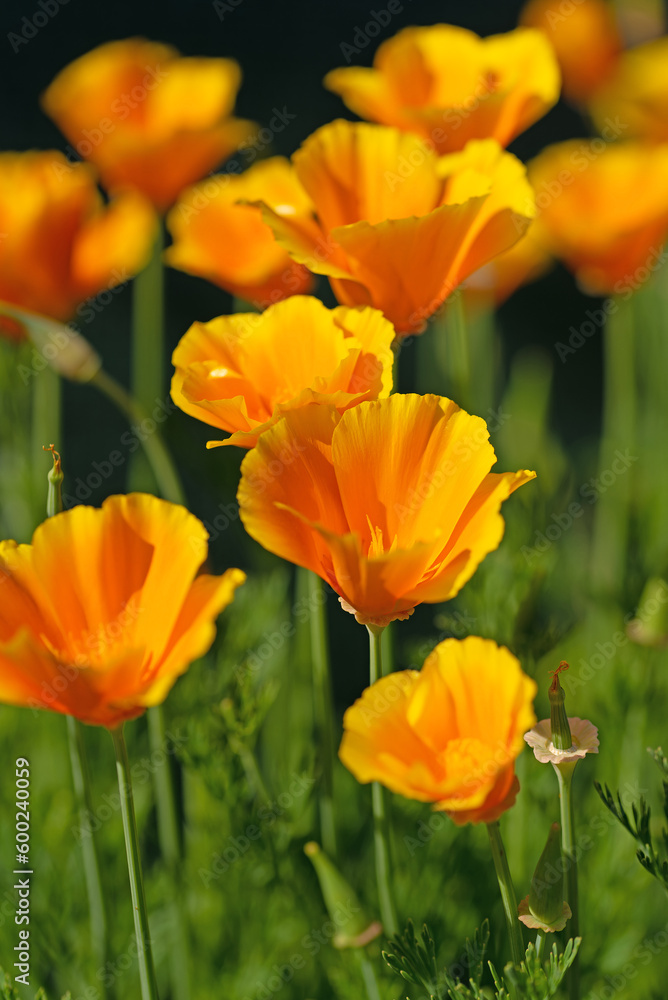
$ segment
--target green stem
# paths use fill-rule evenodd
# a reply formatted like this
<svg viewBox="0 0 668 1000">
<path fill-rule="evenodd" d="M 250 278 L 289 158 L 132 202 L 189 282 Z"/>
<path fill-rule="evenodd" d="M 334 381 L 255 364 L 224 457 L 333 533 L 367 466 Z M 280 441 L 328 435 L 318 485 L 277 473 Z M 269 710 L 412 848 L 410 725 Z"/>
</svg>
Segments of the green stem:
<svg viewBox="0 0 668 1000">
<path fill-rule="evenodd" d="M 167 737 L 162 704 L 147 709 L 150 750 L 157 760 L 164 756 L 164 764 L 155 769 L 153 783 L 156 802 L 159 841 L 161 853 L 166 866 L 171 888 L 168 908 L 171 919 L 171 946 L 169 952 L 170 975 L 175 1000 L 189 1000 L 190 994 L 189 969 L 189 941 L 188 928 L 183 907 L 178 900 L 185 895 L 181 877 L 181 865 L 182 851 L 173 781 L 166 749 Z"/>
<path fill-rule="evenodd" d="M 354 952 L 359 965 L 361 974 L 364 982 L 368 1000 L 381 1000 L 381 996 L 378 982 L 375 970 L 373 965 L 369 960 L 363 948 L 355 948 Z"/>
<path fill-rule="evenodd" d="M 635 441 L 636 393 L 632 305 L 617 300 L 617 311 L 609 316 L 604 332 L 604 400 L 603 427 L 598 474 L 614 472 L 612 464 L 617 458 L 616 453 L 633 449 Z M 611 596 L 618 595 L 624 583 L 629 531 L 629 520 L 633 475 L 623 470 L 609 488 L 604 488 L 598 497 L 594 523 L 591 564 L 591 582 L 595 593 Z"/>
<path fill-rule="evenodd" d="M 499 821 L 487 824 L 491 848 L 505 915 L 510 942 L 513 964 L 520 966 L 525 957 L 515 892 L 504 846 L 502 841 Z"/>
<path fill-rule="evenodd" d="M 381 918 L 385 935 L 391 938 L 398 933 L 398 923 L 392 889 L 389 835 L 389 826 L 385 790 L 379 782 L 372 782 L 372 806 L 374 826 L 375 863 Z M 370 647 L 370 685 L 376 682 L 383 674 L 381 650 L 381 641 L 382 629 L 368 627 Z"/>
<path fill-rule="evenodd" d="M 160 492 L 165 499 L 178 504 L 184 504 L 185 500 L 182 486 L 177 471 L 157 429 L 150 433 L 140 435 L 141 442 L 152 469 Z M 147 418 L 147 414 L 134 398 L 125 390 L 123 386 L 101 369 L 90 380 L 90 384 L 94 386 L 110 399 L 127 418 L 131 424 L 139 424 Z"/>
<path fill-rule="evenodd" d="M 88 898 L 91 934 L 92 954 L 99 969 L 107 966 L 108 954 L 107 921 L 96 846 L 93 832 L 87 830 L 88 821 L 93 812 L 93 807 L 87 758 L 82 724 L 72 716 L 67 716 L 67 725 L 69 749 L 75 795 L 79 813 L 84 871 Z"/>
<path fill-rule="evenodd" d="M 557 776 L 559 786 L 562 841 L 562 851 L 567 868 L 566 873 L 567 901 L 570 907 L 572 915 L 569 922 L 569 933 L 572 938 L 579 937 L 578 890 L 577 859 L 575 847 L 573 814 L 571 790 L 572 778 L 575 766 L 574 764 L 553 765 Z M 578 1000 L 580 993 L 579 955 L 576 957 L 568 972 L 569 1000 Z"/>
<path fill-rule="evenodd" d="M 114 745 L 127 858 L 137 944 L 142 1000 L 158 1000 L 158 993 L 151 948 L 150 933 L 142 874 L 130 771 L 126 745 L 122 725 L 110 731 Z"/>
<path fill-rule="evenodd" d="M 54 444 L 58 450 L 62 447 L 61 401 L 62 388 L 60 375 L 47 365 L 34 379 L 32 390 L 32 435 L 31 448 L 35 503 L 34 507 L 38 514 L 41 521 L 44 504 L 44 489 L 45 469 L 43 447 Z"/>
<path fill-rule="evenodd" d="M 536 937 L 535 946 L 536 956 L 539 960 L 541 958 L 545 942 L 545 933 L 538 931 Z"/>
<path fill-rule="evenodd" d="M 165 391 L 164 380 L 165 361 L 164 352 L 164 273 L 162 259 L 164 244 L 164 233 L 161 224 L 149 264 L 134 278 L 132 324 L 133 328 L 131 381 L 132 395 L 143 410 L 149 414 L 158 401 L 163 400 Z M 131 487 L 145 489 L 153 486 L 149 470 L 133 460 L 130 470 Z"/>
<path fill-rule="evenodd" d="M 449 383 L 454 401 L 463 407 L 469 407 L 470 379 L 470 368 L 469 345 L 464 307 L 464 298 L 461 292 L 456 292 L 451 296 L 446 307 L 446 342 L 441 346 L 445 357 Z"/>
<path fill-rule="evenodd" d="M 320 577 L 309 571 L 309 594 L 311 653 L 313 678 L 316 743 L 319 751 L 320 771 L 319 807 L 322 845 L 325 852 L 331 860 L 336 861 L 337 850 L 333 800 L 334 749 L 333 710 L 324 589 Z"/>
</svg>

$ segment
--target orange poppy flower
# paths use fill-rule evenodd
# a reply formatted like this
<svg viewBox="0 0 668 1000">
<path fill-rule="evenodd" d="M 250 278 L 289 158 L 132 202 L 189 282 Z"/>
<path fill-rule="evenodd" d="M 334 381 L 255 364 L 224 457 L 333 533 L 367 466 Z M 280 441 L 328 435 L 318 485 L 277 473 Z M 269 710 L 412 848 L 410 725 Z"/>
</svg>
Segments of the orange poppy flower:
<svg viewBox="0 0 668 1000">
<path fill-rule="evenodd" d="M 536 280 L 548 271 L 554 262 L 552 257 L 534 235 L 535 222 L 527 233 L 508 250 L 500 254 L 466 279 L 462 286 L 462 291 L 467 302 L 484 307 L 498 306 L 508 299 L 517 289 Z"/>
<path fill-rule="evenodd" d="M 172 398 L 183 411 L 233 435 L 226 440 L 208 441 L 208 447 L 230 444 L 251 448 L 256 445 L 259 435 L 274 425 L 284 413 L 315 403 L 332 403 L 339 412 L 363 400 L 390 395 L 392 381 L 394 329 L 379 311 L 367 307 L 355 309 L 339 307 L 329 311 L 317 298 L 294 296 L 260 314 L 236 314 L 193 325 L 178 344 L 172 359 L 176 369 L 172 384 Z"/>
<path fill-rule="evenodd" d="M 388 675 L 367 688 L 360 699 L 344 713 L 344 735 L 338 756 L 361 783 L 375 781 L 408 798 L 434 803 L 433 809 L 446 812 L 456 824 L 492 822 L 513 805 L 520 785 L 514 773 L 514 762 L 522 750 L 524 729 L 535 722 L 532 702 L 537 690 L 536 683 L 522 672 L 519 662 L 506 648 L 497 646 L 493 641 L 471 636 L 463 640 L 448 639 L 440 643 L 426 659 L 421 671 L 408 670 Z"/>
<path fill-rule="evenodd" d="M 184 192 L 168 216 L 167 224 L 174 241 L 165 253 L 165 260 L 171 266 L 211 281 L 237 296 L 262 308 L 294 294 L 308 292 L 313 284 L 313 277 L 303 266 L 292 261 L 287 251 L 277 243 L 270 228 L 263 220 L 260 207 L 247 203 L 262 201 L 280 215 L 310 218 L 313 206 L 297 179 L 289 161 L 281 157 L 274 157 L 256 164 L 243 174 L 222 174 L 209 179 Z"/>
<path fill-rule="evenodd" d="M 214 58 L 182 58 L 173 47 L 136 38 L 106 43 L 78 58 L 59 73 L 42 96 L 42 106 L 72 144 L 75 152 L 95 164 L 105 185 L 110 191 L 128 187 L 141 191 L 161 212 L 168 208 L 184 188 L 205 175 L 221 163 L 255 131 L 254 123 L 230 117 L 241 80 L 240 68 L 234 60 Z"/>
<path fill-rule="evenodd" d="M 560 9 L 560 5 L 552 0 L 530 0 L 523 9 L 520 16 L 520 24 L 542 30 L 553 45 L 561 70 L 564 95 L 575 102 L 586 101 L 614 70 L 623 48 L 623 40 L 620 33 L 612 3 L 607 0 L 579 0 Z"/>
<path fill-rule="evenodd" d="M 559 95 L 560 75 L 554 52 L 542 33 L 531 29 L 520 29 L 483 39 L 467 29 L 443 24 L 428 27 L 407 27 L 383 43 L 376 52 L 373 68 L 349 67 L 332 70 L 324 79 L 325 86 L 341 96 L 348 107 L 363 118 L 416 133 L 442 153 L 460 150 L 472 139 L 495 138 L 503 147 L 556 104 Z"/>
<path fill-rule="evenodd" d="M 663 261 L 661 249 L 668 233 L 668 145 L 650 146 L 633 142 L 606 145 L 602 139 L 569 141 L 550 146 L 528 165 L 540 212 L 534 231 L 547 250 L 564 262 L 585 289 L 593 294 L 630 294 L 642 285 Z"/>
<path fill-rule="evenodd" d="M 443 397 L 395 394 L 386 399 L 358 404 L 341 414 L 332 406 L 321 405 L 293 411 L 260 437 L 256 447 L 244 458 L 238 496 L 241 518 L 249 534 L 271 552 L 317 573 L 339 594 L 342 604 L 364 624 L 379 624 L 407 617 L 419 602 L 442 602 L 454 596 L 468 580 L 484 557 L 498 546 L 505 530 L 500 505 L 516 488 L 535 477 L 535 472 L 493 474 L 489 471 L 496 460 L 485 423 Z"/>
<path fill-rule="evenodd" d="M 429 318 L 466 276 L 515 243 L 527 228 L 535 211 L 534 198 L 522 164 L 493 140 L 469 143 L 463 152 L 440 158 L 422 139 L 394 128 L 338 120 L 316 131 L 293 157 L 297 177 L 316 206 L 317 220 L 292 219 L 265 207 L 264 217 L 293 258 L 317 273 L 327 274 L 337 299 L 345 305 L 371 305 L 383 311 L 399 333 L 421 332 Z"/>
<path fill-rule="evenodd" d="M 219 577 L 196 574 L 207 556 L 207 533 L 201 523 L 184 508 L 144 494 L 108 497 L 100 509 L 78 506 L 52 517 L 38 527 L 29 546 L 0 541 L 0 702 L 35 708 L 46 708 L 76 717 L 81 721 L 113 728 L 164 700 L 179 675 L 212 645 L 216 617 L 233 599 L 234 591 L 245 579 L 243 572 L 232 568 Z"/>
<path fill-rule="evenodd" d="M 69 320 L 80 303 L 103 290 L 122 284 L 144 265 L 150 256 L 156 223 L 151 205 L 139 195 L 127 192 L 104 206 L 92 169 L 83 164 L 70 165 L 60 152 L 0 153 L 0 228 L 5 235 L 0 241 L 0 299 L 59 320 Z"/>
<path fill-rule="evenodd" d="M 611 119 L 623 124 L 623 136 L 636 137 L 654 142 L 668 142 L 668 36 L 664 36 L 626 51 L 621 57 L 612 76 L 595 94 L 591 103 L 591 109 L 595 122 L 603 134 Z"/>
</svg>

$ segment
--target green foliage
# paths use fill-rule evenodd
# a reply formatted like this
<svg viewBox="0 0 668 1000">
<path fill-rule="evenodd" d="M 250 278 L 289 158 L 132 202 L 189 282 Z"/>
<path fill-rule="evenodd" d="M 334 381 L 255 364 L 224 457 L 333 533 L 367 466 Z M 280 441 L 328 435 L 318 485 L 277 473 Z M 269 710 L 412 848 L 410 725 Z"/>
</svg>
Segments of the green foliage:
<svg viewBox="0 0 668 1000">
<path fill-rule="evenodd" d="M 419 940 L 415 935 L 413 923 L 409 920 L 403 933 L 395 937 L 390 943 L 392 951 L 383 953 L 383 957 L 392 970 L 408 982 L 424 988 L 431 1000 L 536 1000 L 550 1000 L 555 997 L 565 974 L 577 955 L 581 939 L 569 940 L 563 953 L 559 953 L 555 942 L 546 963 L 539 957 L 533 944 L 529 943 L 523 964 L 518 968 L 508 962 L 500 976 L 491 960 L 488 964 L 493 979 L 495 990 L 482 984 L 485 957 L 490 937 L 489 923 L 486 919 L 475 932 L 473 940 L 466 939 L 464 963 L 468 972 L 468 984 L 457 980 L 445 969 L 438 971 L 435 943 L 428 927 L 424 924 Z"/>
<path fill-rule="evenodd" d="M 668 892 L 668 827 L 663 826 L 660 835 L 663 844 L 658 850 L 654 844 L 651 829 L 651 809 L 644 796 L 640 797 L 638 805 L 632 804 L 630 816 L 624 806 L 618 791 L 616 801 L 608 786 L 595 782 L 597 792 L 608 809 L 639 844 L 636 854 L 638 861 L 650 874 L 660 882 L 666 892 Z M 648 748 L 648 752 L 664 774 L 668 777 L 668 761 L 660 747 L 655 750 Z M 663 780 L 663 813 L 668 822 L 668 780 Z"/>
<path fill-rule="evenodd" d="M 0 966 L 0 1000 L 18 1000 L 18 995 L 14 987 L 11 979 Z M 35 1000 L 49 1000 L 44 990 L 40 988 L 35 995 Z M 71 995 L 68 991 L 60 1000 L 71 1000 Z"/>
</svg>

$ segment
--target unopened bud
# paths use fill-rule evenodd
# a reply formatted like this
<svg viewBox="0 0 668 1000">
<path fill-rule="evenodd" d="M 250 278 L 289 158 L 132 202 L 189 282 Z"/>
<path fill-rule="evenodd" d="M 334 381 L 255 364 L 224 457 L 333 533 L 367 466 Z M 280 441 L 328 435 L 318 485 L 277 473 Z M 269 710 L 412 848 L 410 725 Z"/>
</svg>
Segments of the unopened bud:
<svg viewBox="0 0 668 1000">
<path fill-rule="evenodd" d="M 563 670 L 568 669 L 568 663 L 561 661 L 558 668 L 554 671 L 551 685 L 548 691 L 551 709 L 551 739 L 555 748 L 562 751 L 570 749 L 572 742 L 571 732 L 565 706 L 565 694 L 559 680 L 559 673 Z"/>
<path fill-rule="evenodd" d="M 668 585 L 662 578 L 651 578 L 645 586 L 637 610 L 637 616 L 629 622 L 626 629 L 628 637 L 634 642 L 643 645 L 658 648 L 668 647 Z"/>
<path fill-rule="evenodd" d="M 562 930 L 571 915 L 570 907 L 564 901 L 564 870 L 560 842 L 560 824 L 552 823 L 547 842 L 536 867 L 531 883 L 530 893 L 518 906 L 519 919 L 527 926 L 549 932 Z"/>
<path fill-rule="evenodd" d="M 313 864 L 330 918 L 336 924 L 338 929 L 333 941 L 336 948 L 362 947 L 382 933 L 382 925 L 376 921 L 370 921 L 364 912 L 352 887 L 316 842 L 308 842 L 303 849 Z"/>
</svg>

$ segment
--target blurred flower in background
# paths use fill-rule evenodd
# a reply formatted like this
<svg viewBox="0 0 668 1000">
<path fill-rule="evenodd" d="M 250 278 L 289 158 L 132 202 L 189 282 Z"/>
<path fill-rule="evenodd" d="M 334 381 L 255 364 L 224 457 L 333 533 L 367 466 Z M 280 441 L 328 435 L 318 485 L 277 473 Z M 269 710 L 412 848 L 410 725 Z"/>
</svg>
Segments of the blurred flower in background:
<svg viewBox="0 0 668 1000">
<path fill-rule="evenodd" d="M 577 103 L 586 102 L 596 90 L 614 71 L 624 44 L 617 21 L 614 5 L 606 0 L 579 0 L 575 3 L 561 4 L 556 0 L 530 0 L 523 9 L 520 16 L 520 24 L 544 31 L 553 47 L 562 72 L 562 87 L 565 98 Z"/>
<path fill-rule="evenodd" d="M 202 524 L 184 508 L 145 494 L 109 497 L 100 509 L 78 506 L 50 518 L 37 528 L 30 546 L 0 541 L 0 583 L 3 587 L 0 608 L 0 701 L 20 706 L 49 709 L 74 716 L 84 722 L 113 728 L 163 701 L 179 675 L 209 648 L 215 636 L 214 619 L 233 599 L 235 589 L 246 579 L 242 572 L 232 568 L 221 576 L 197 575 L 207 555 L 207 533 Z"/>
<path fill-rule="evenodd" d="M 215 427 L 233 433 L 227 440 L 208 441 L 208 446 L 231 444 L 249 448 L 256 446 L 259 435 L 275 424 L 284 413 L 317 403 L 330 403 L 340 412 L 361 401 L 389 395 L 392 385 L 394 328 L 379 311 L 368 307 L 353 309 L 342 306 L 329 311 L 317 298 L 295 295 L 284 302 L 268 308 L 264 313 L 225 315 L 206 323 L 195 323 L 183 337 L 172 356 L 176 371 L 172 381 L 172 398 L 182 410 Z"/>
<path fill-rule="evenodd" d="M 348 107 L 362 118 L 416 133 L 439 153 L 461 150 L 470 139 L 495 138 L 503 147 L 549 110 L 558 100 L 560 84 L 559 69 L 551 46 L 539 31 L 521 29 L 483 39 L 467 29 L 444 24 L 405 28 L 378 48 L 373 68 L 351 67 L 335 69 L 325 76 L 325 86 L 341 96 Z"/>
<path fill-rule="evenodd" d="M 308 292 L 313 284 L 313 278 L 306 268 L 292 260 L 286 250 L 277 243 L 269 226 L 263 221 L 261 209 L 251 202 L 262 201 L 274 211 L 295 221 L 311 219 L 312 203 L 299 183 L 290 161 L 281 157 L 272 157 L 251 167 L 243 174 L 219 174 L 185 191 L 168 215 L 167 224 L 174 242 L 165 252 L 165 261 L 173 267 L 209 280 L 244 300 L 263 307 L 294 294 Z"/>
<path fill-rule="evenodd" d="M 584 289 L 592 294 L 618 293 L 627 297 L 644 283 L 663 261 L 662 247 L 668 233 L 668 145 L 654 146 L 635 142 L 607 143 L 602 139 L 576 140 L 550 145 L 528 165 L 529 175 L 535 191 L 539 215 L 532 229 L 532 236 L 542 241 L 546 250 L 563 261 Z"/>
<path fill-rule="evenodd" d="M 433 809 L 445 811 L 456 824 L 492 822 L 513 805 L 520 785 L 514 773 L 514 762 L 523 748 L 523 731 L 535 722 L 532 702 L 537 690 L 536 683 L 522 672 L 519 662 L 505 647 L 472 635 L 464 640 L 448 639 L 440 643 L 427 658 L 421 671 L 408 670 L 388 675 L 366 689 L 361 698 L 344 714 L 344 734 L 340 749 L 341 760 L 361 783 L 378 781 L 396 793 L 412 799 L 434 803 Z"/>
<path fill-rule="evenodd" d="M 155 234 L 156 220 L 151 204 L 136 192 L 124 192 L 105 206 L 96 184 L 95 172 L 85 164 L 70 164 L 59 151 L 0 154 L 0 228 L 5 235 L 0 244 L 0 299 L 28 310 L 62 321 L 71 319 L 80 303 L 101 291 L 123 284 L 147 263 Z"/>
<path fill-rule="evenodd" d="M 601 130 L 611 118 L 623 121 L 626 136 L 639 138 L 659 143 L 668 141 L 668 37 L 664 36 L 625 52 L 618 62 L 614 73 L 592 99 L 591 112 L 597 125 Z"/>
<path fill-rule="evenodd" d="M 83 55 L 60 72 L 41 97 L 43 108 L 66 136 L 76 154 L 94 163 L 106 188 L 112 192 L 130 187 L 146 195 L 160 212 L 172 205 L 182 190 L 211 171 L 255 133 L 255 124 L 231 116 L 242 74 L 236 61 L 230 59 L 183 57 L 173 47 L 136 38 L 107 43 Z"/>
</svg>

